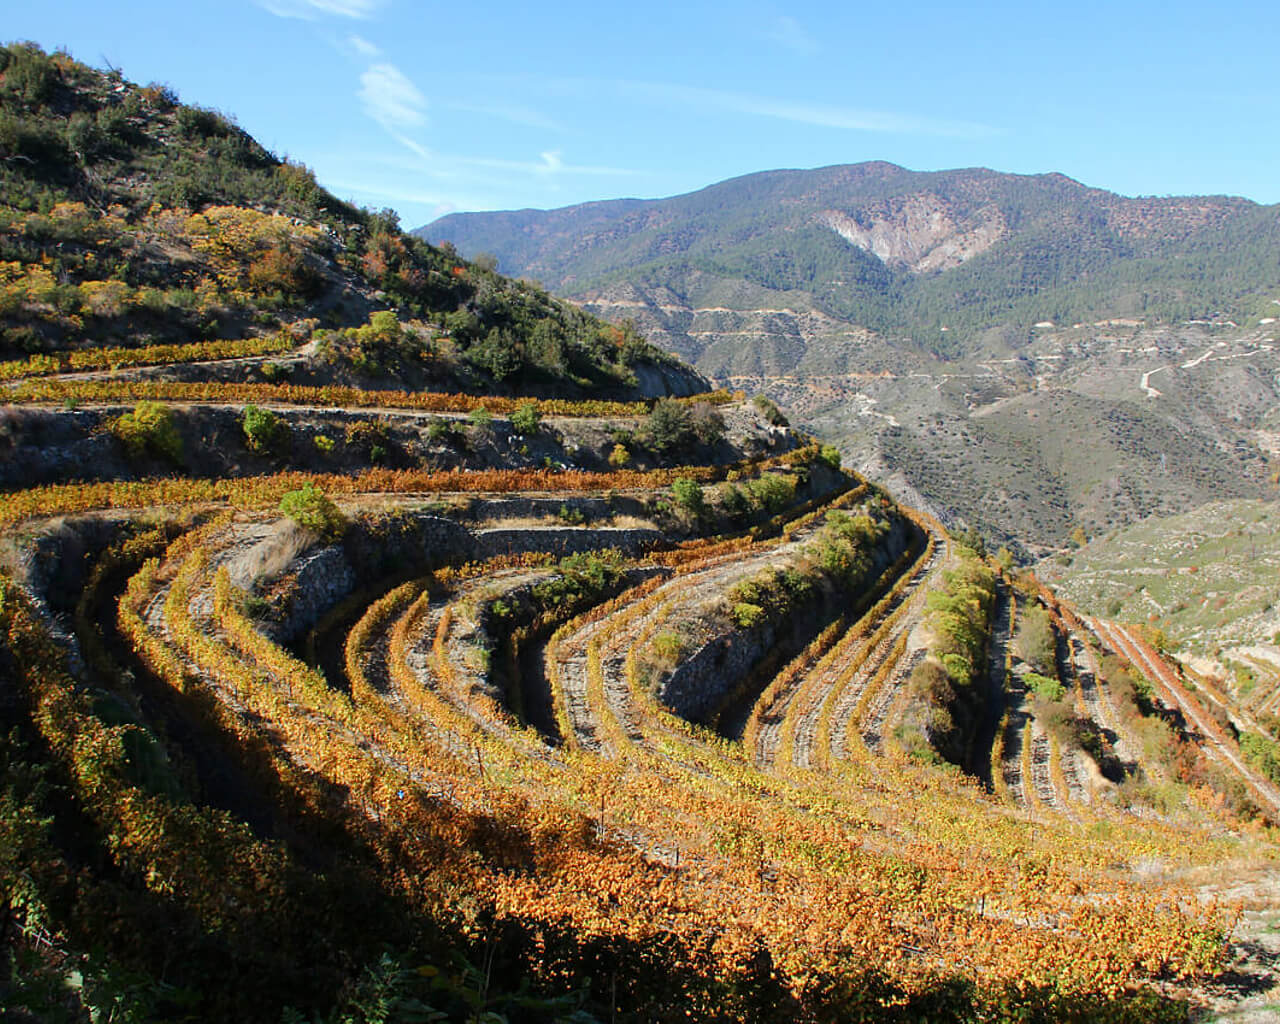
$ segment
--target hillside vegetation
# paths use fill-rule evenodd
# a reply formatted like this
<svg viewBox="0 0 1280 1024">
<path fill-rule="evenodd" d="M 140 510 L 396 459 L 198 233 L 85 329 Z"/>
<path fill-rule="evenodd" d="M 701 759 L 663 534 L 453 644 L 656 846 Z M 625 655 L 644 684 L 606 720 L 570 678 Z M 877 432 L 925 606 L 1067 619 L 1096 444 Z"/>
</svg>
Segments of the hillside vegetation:
<svg viewBox="0 0 1280 1024">
<path fill-rule="evenodd" d="M 1275 728 L 1280 710 L 1280 547 L 1274 528 L 1275 507 L 1273 502 L 1213 502 L 1191 513 L 1150 519 L 1096 540 L 1041 567 L 1058 592 L 1098 614 L 1145 625 L 1195 673 L 1210 691 L 1230 693 L 1232 702 Z M 1257 758 L 1264 764 L 1275 758 L 1269 744 L 1257 745 Z"/>
<path fill-rule="evenodd" d="M 276 158 L 218 111 L 180 104 L 167 87 L 137 85 L 20 43 L 0 51 L 0 350 L 8 377 L 65 368 L 91 369 L 283 354 L 307 346 L 303 359 L 240 365 L 242 375 L 313 376 L 370 384 L 391 381 L 439 390 L 522 387 L 548 393 L 621 397 L 664 391 L 664 371 L 676 391 L 698 390 L 698 383 L 632 332 L 603 324 L 536 288 L 517 283 L 400 233 L 394 213 L 356 210 L 321 189 L 308 169 Z"/>
<path fill-rule="evenodd" d="M 194 152 L 259 153 L 241 132 L 157 143 L 190 110 L 60 56 L 11 45 L 0 80 L 9 131 L 46 140 L 5 165 L 9 226 L 22 280 L 67 254 L 54 282 L 84 302 L 100 265 L 119 260 L 111 283 L 161 291 L 157 306 L 102 315 L 27 292 L 6 314 L 24 355 L 9 360 L 0 453 L 0 986 L 6 1019 L 21 1021 L 832 1021 L 1006 1020 L 1187 1021 L 1198 1012 L 1266 1011 L 1277 953 L 1275 721 L 1191 681 L 1132 626 L 1080 616 L 1027 575 L 841 466 L 840 452 L 792 428 L 768 398 L 699 389 L 699 377 L 600 322 L 314 192 L 302 207 L 270 190 L 288 165 L 233 159 L 195 195 L 158 197 Z M 215 239 L 226 224 L 269 226 L 267 250 L 294 256 L 326 283 L 309 298 L 264 292 Z M 70 113 L 99 116 L 136 95 L 144 142 L 92 165 L 69 155 Z M 305 313 L 313 341 L 285 354 L 207 347 L 299 330 Z M 495 349 L 524 360 L 507 375 L 478 357 L 466 316 L 498 333 Z M 365 264 L 389 247 L 403 254 L 403 293 Z M 386 331 L 422 365 L 416 377 L 369 339 Z M 210 304 L 169 308 L 180 267 Z M 564 341 L 565 370 L 528 361 L 546 338 Z M 27 235 L 74 213 L 62 250 Z M 193 341 L 178 336 L 182 324 L 218 325 Z M 131 277 L 153 254 L 162 277 Z"/>
</svg>

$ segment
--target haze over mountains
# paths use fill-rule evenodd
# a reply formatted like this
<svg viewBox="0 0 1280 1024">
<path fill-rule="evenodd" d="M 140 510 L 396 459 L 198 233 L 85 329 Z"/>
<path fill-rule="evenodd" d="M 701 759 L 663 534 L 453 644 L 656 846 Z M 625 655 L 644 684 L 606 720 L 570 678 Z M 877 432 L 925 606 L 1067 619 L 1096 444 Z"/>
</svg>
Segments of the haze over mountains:
<svg viewBox="0 0 1280 1024">
<path fill-rule="evenodd" d="M 621 200 L 552 210 L 449 215 L 418 231 L 432 241 L 451 241 L 465 254 L 492 252 L 505 272 L 531 277 L 606 318 L 633 318 L 646 336 L 725 384 L 769 392 L 804 425 L 838 439 L 850 459 L 954 523 L 964 522 L 1029 551 L 1058 546 L 1077 525 L 1091 535 L 1145 514 L 1182 510 L 1217 496 L 1254 497 L 1264 493 L 1277 398 L 1276 314 L 1280 314 L 1280 209 L 1228 197 L 1125 198 L 1055 174 L 1029 177 L 978 169 L 919 173 L 882 162 L 802 171 L 766 171 L 665 200 Z"/>
</svg>

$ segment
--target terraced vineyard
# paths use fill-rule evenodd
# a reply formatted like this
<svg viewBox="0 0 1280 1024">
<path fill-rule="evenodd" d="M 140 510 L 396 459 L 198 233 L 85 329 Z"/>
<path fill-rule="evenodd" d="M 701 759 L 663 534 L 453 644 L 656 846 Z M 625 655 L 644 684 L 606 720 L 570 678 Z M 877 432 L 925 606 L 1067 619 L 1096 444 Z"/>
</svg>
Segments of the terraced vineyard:
<svg viewBox="0 0 1280 1024">
<path fill-rule="evenodd" d="M 780 454 L 678 471 L 361 473 L 323 479 L 338 500 L 339 532 L 300 529 L 273 507 L 299 481 L 297 472 L 229 480 L 55 484 L 5 495 L 7 529 L 32 555 L 4 600 L 11 661 L 34 731 L 56 754 L 92 820 L 119 831 L 111 846 L 150 891 L 175 893 L 224 940 L 241 926 L 237 909 L 214 911 L 262 856 L 307 873 L 320 842 L 359 848 L 378 899 L 432 918 L 435 943 L 515 962 L 540 993 L 600 1006 L 600 963 L 609 965 L 607 1000 L 627 1015 L 876 1014 L 1011 1003 L 1101 1019 L 1176 1017 L 1229 961 L 1240 906 L 1216 900 L 1214 875 L 1263 871 L 1275 852 L 1262 820 L 1280 818 L 1280 794 L 1239 756 L 1230 733 L 1141 639 L 1121 625 L 1080 620 L 1026 581 L 995 575 L 970 761 L 990 760 L 990 788 L 908 740 L 922 704 L 913 669 L 938 657 L 937 600 L 974 556 L 932 522 L 832 469 L 815 448 L 775 438 Z M 211 864 L 185 865 L 154 823 L 181 808 L 199 820 L 245 821 Z M 1032 698 L 1015 636 L 1030 608 L 1052 616 L 1058 704 Z M 787 480 L 787 505 L 735 534 L 724 506 L 731 489 L 766 491 L 768 479 Z M 1187 783 L 1132 732 L 1156 720 L 1200 759 L 1203 778 Z M 1151 685 L 1151 707 L 1125 715 L 1099 664 L 1109 659 Z M 676 517 L 671 480 L 704 480 L 702 513 Z M 721 406 L 745 433 L 762 431 L 750 404 Z M 1161 804 L 1137 783 L 1179 786 L 1180 801 Z M 1226 807 L 1215 789 L 1228 777 L 1248 802 Z M 192 795 L 170 804 L 157 777 Z M 124 721 L 89 713 L 109 699 Z M 45 518 L 63 500 L 77 515 Z"/>
<path fill-rule="evenodd" d="M 1194 1006 L 1226 1012 L 1264 1000 L 1275 955 L 1277 789 L 1237 738 L 1267 727 L 1261 712 L 1181 676 L 1130 626 L 1080 618 L 1028 576 L 1005 572 L 869 482 L 842 471 L 835 451 L 791 430 L 772 403 L 695 390 L 679 366 L 644 375 L 644 343 L 368 221 L 297 258 L 354 302 L 403 301 L 408 325 L 384 308 L 323 339 L 285 321 L 277 339 L 90 345 L 29 286 L 10 311 L 43 348 L 6 366 L 0 526 L 3 532 L 0 842 L 6 1010 L 19 1020 L 1185 1020 Z M 373 381 L 374 342 L 404 345 L 450 393 Z M 112 236 L 181 228 L 204 246 L 214 228 L 143 205 Z M 51 226 L 27 211 L 0 225 L 25 259 Z M 136 116 L 169 140 L 185 119 L 151 98 Z M 368 285 L 389 254 L 404 258 L 395 295 Z M 529 357 L 518 375 L 486 348 L 492 337 Z M 75 247 L 101 226 L 83 206 L 78 222 L 62 243 Z M 218 208 L 228 224 L 276 216 Z M 304 223 L 295 244 L 321 237 Z"/>
</svg>

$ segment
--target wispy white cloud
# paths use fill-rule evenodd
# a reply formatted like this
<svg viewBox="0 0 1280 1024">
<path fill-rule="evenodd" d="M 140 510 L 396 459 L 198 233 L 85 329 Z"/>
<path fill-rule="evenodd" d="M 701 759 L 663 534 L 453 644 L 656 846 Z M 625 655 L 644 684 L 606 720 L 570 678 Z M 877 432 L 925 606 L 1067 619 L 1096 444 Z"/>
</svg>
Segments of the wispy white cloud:
<svg viewBox="0 0 1280 1024">
<path fill-rule="evenodd" d="M 419 205 L 434 208 L 452 205 L 451 201 L 443 197 L 438 193 L 375 180 L 356 180 L 339 178 L 326 181 L 326 187 L 337 192 Z"/>
<path fill-rule="evenodd" d="M 434 155 L 429 149 L 403 133 L 392 131 L 392 136 L 398 142 L 417 156 L 421 161 L 430 161 L 434 159 Z"/>
<path fill-rule="evenodd" d="M 347 42 L 350 48 L 359 56 L 371 59 L 376 59 L 382 55 L 382 50 L 375 44 L 357 34 L 352 34 L 347 37 Z"/>
<path fill-rule="evenodd" d="M 539 153 L 538 158 L 524 160 L 437 152 L 415 140 L 404 132 L 390 131 L 391 137 L 405 149 L 399 155 L 387 152 L 365 154 L 359 162 L 368 173 L 389 174 L 398 179 L 410 174 L 415 181 L 432 180 L 440 182 L 474 185 L 506 186 L 521 178 L 537 177 L 549 181 L 564 177 L 620 177 L 643 176 L 645 171 L 610 166 L 580 165 L 565 161 L 561 150 L 550 150 Z M 333 163 L 352 164 L 348 156 L 335 154 Z"/>
<path fill-rule="evenodd" d="M 797 123 L 857 132 L 972 138 L 986 137 L 996 133 L 992 127 L 976 122 L 932 118 L 900 113 L 776 99 L 748 94 L 675 84 L 622 81 L 614 84 L 624 95 L 698 109 L 725 111 Z"/>
<path fill-rule="evenodd" d="M 328 15 L 358 19 L 368 19 L 383 4 L 384 0 L 254 0 L 258 5 L 272 14 L 282 17 L 309 20 Z"/>
<path fill-rule="evenodd" d="M 388 63 L 379 63 L 371 66 L 361 76 L 358 94 L 368 114 L 385 128 L 394 133 L 425 124 L 427 99 L 410 80 L 395 65 Z"/>
<path fill-rule="evenodd" d="M 767 39 L 782 47 L 798 54 L 813 54 L 821 48 L 817 40 L 793 17 L 782 14 L 766 25 L 763 35 Z"/>
<path fill-rule="evenodd" d="M 539 160 L 524 161 L 479 157 L 448 157 L 443 159 L 455 161 L 461 165 L 547 176 L 634 176 L 644 172 L 623 168 L 594 165 L 578 165 L 565 162 L 561 150 L 550 150 L 539 153 Z"/>
</svg>

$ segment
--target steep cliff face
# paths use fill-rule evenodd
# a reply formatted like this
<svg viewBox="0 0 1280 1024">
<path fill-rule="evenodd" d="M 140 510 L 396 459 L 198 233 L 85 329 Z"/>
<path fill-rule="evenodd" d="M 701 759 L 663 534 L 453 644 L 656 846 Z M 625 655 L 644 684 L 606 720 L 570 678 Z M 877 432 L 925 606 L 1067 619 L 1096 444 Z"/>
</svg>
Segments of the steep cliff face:
<svg viewBox="0 0 1280 1024">
<path fill-rule="evenodd" d="M 692 368 L 679 364 L 660 362 L 641 362 L 632 367 L 637 383 L 636 388 L 640 396 L 645 398 L 676 397 L 686 397 L 711 390 L 711 384 L 706 378 Z"/>
<path fill-rule="evenodd" d="M 817 215 L 819 221 L 853 245 L 874 255 L 887 265 L 904 268 L 915 273 L 951 269 L 986 251 L 1007 233 L 1007 228 L 1001 211 L 993 206 L 984 207 L 971 217 L 959 216 L 945 200 L 934 194 L 923 193 L 896 198 L 850 214 L 837 209 L 824 210 Z"/>
</svg>

